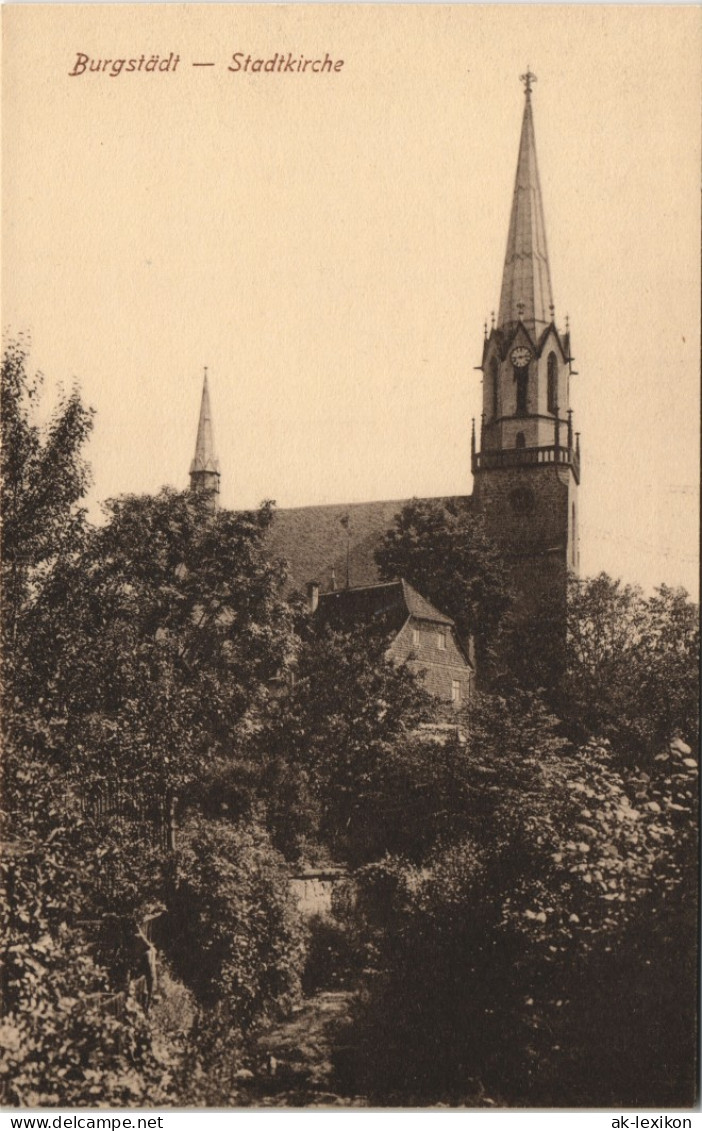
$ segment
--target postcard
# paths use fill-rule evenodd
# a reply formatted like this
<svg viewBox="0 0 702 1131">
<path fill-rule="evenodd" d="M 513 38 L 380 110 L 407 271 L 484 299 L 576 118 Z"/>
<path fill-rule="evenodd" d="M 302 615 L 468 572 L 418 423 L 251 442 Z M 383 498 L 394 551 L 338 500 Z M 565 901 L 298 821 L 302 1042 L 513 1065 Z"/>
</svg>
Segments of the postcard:
<svg viewBox="0 0 702 1131">
<path fill-rule="evenodd" d="M 702 19 L 696 6 L 393 4 L 8 4 L 3 7 L 3 478 L 9 908 L 3 1104 L 19 1107 L 625 1109 L 690 1108 L 697 1096 L 697 667 Z"/>
</svg>

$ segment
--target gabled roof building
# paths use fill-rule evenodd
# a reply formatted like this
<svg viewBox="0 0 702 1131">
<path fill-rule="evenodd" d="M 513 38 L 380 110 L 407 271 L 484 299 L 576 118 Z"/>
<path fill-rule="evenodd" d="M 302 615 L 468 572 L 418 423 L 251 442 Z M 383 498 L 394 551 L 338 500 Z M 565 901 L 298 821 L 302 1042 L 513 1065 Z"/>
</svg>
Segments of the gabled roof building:
<svg viewBox="0 0 702 1131">
<path fill-rule="evenodd" d="M 309 584 L 310 607 L 320 620 L 336 628 L 347 628 L 355 624 L 380 622 L 390 635 L 387 658 L 398 664 L 403 663 L 419 675 L 426 689 L 438 699 L 460 707 L 470 700 L 475 676 L 471 643 L 466 649 L 458 637 L 454 621 L 422 596 L 404 578 L 393 581 L 334 590 L 321 593 L 314 582 Z"/>
</svg>

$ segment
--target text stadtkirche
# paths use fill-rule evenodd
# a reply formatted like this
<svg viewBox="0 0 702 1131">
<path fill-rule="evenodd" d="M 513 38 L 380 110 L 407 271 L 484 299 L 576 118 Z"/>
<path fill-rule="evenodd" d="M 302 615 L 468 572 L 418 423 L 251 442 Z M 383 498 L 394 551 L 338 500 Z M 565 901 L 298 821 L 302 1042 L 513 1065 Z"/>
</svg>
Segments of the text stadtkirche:
<svg viewBox="0 0 702 1131">
<path fill-rule="evenodd" d="M 285 51 L 264 55 L 256 55 L 247 51 L 234 51 L 226 61 L 218 61 L 210 59 L 184 59 L 179 52 L 172 51 L 164 53 L 141 54 L 128 58 L 97 57 L 83 52 L 77 52 L 68 75 L 74 77 L 96 74 L 112 78 L 130 75 L 153 75 L 182 73 L 188 68 L 223 69 L 232 74 L 319 74 L 339 74 L 344 66 L 344 60 L 333 56 L 327 51 L 309 56 L 302 52 Z"/>
</svg>

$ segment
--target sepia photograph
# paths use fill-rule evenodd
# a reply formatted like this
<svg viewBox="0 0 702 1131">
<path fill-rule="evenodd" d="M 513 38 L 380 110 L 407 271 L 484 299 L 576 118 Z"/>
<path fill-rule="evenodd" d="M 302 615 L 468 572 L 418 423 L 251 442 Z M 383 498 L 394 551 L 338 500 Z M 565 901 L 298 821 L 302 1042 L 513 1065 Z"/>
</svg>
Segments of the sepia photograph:
<svg viewBox="0 0 702 1131">
<path fill-rule="evenodd" d="M 693 1112 L 699 1101 L 699 793 L 700 165 L 702 157 L 702 13 L 699 7 L 583 4 L 5 4 L 2 9 L 2 247 L 1 520 L 2 650 L 0 1104 L 5 1110 L 222 1111 Z"/>
</svg>

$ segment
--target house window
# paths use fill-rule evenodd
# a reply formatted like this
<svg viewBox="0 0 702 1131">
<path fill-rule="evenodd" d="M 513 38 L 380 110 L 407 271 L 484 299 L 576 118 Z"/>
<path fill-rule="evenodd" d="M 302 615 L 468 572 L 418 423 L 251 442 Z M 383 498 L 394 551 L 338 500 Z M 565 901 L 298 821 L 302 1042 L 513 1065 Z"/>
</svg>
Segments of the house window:
<svg viewBox="0 0 702 1131">
<path fill-rule="evenodd" d="M 547 412 L 555 414 L 557 408 L 558 394 L 558 367 L 556 355 L 552 350 L 548 355 L 547 366 Z"/>
<path fill-rule="evenodd" d="M 419 628 L 413 627 L 412 632 L 412 645 L 415 647 L 419 646 L 420 640 L 420 633 Z"/>
<path fill-rule="evenodd" d="M 459 705 L 461 701 L 461 681 L 453 679 L 451 686 L 451 702 L 455 705 Z"/>
<path fill-rule="evenodd" d="M 438 640 L 437 642 L 439 650 L 445 651 L 447 646 L 446 641 L 446 633 L 444 630 L 440 630 L 438 634 Z"/>
</svg>

